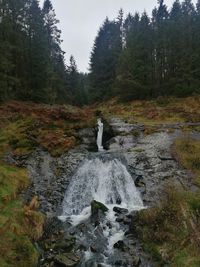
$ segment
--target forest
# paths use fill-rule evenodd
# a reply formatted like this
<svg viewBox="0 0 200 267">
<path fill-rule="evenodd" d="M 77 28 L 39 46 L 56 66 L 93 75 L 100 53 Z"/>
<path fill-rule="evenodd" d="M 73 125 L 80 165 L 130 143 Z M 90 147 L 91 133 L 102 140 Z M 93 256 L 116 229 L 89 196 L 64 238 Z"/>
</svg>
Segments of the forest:
<svg viewBox="0 0 200 267">
<path fill-rule="evenodd" d="M 159 0 L 152 12 L 139 13 L 132 9 L 128 15 L 121 8 L 114 19 L 105 18 L 96 34 L 90 54 L 88 72 L 84 73 L 79 70 L 74 55 L 63 51 L 62 34 L 52 0 L 0 0 L 0 267 L 101 267 L 105 266 L 116 267 L 159 267 L 163 266 L 182 267 L 200 267 L 200 84 L 200 1 L 184 0 L 175 0 L 172 6 L 167 6 L 164 0 Z M 78 14 L 77 1 L 69 1 L 63 0 L 58 3 L 62 8 L 70 3 L 75 7 L 73 17 Z M 65 41 L 70 43 L 72 37 L 69 33 Z M 140 1 L 145 8 L 147 1 Z M 92 1 L 83 1 L 86 6 Z M 114 1 L 110 1 L 114 11 Z M 86 10 L 91 14 L 95 10 Z M 103 7 L 103 0 L 99 1 Z M 70 30 L 75 31 L 75 26 Z"/>
<path fill-rule="evenodd" d="M 159 0 L 150 17 L 146 12 L 141 14 L 137 13 L 124 16 L 123 9 L 119 11 L 118 17 L 114 20 L 105 19 L 98 32 L 91 52 L 89 73 L 79 73 L 74 57 L 69 55 L 70 59 L 70 65 L 65 65 L 65 53 L 61 47 L 61 32 L 58 27 L 58 20 L 50 0 L 45 0 L 42 10 L 37 0 L 0 0 L 0 101 L 12 99 L 54 104 L 55 103 L 68 103 L 76 105 L 82 105 L 96 102 L 116 96 L 124 101 L 136 99 L 149 99 L 164 96 L 176 96 L 180 97 L 200 93 L 200 1 L 198 0 L 195 7 L 191 0 L 180 1 L 176 0 L 170 8 L 166 6 L 163 0 Z"/>
</svg>

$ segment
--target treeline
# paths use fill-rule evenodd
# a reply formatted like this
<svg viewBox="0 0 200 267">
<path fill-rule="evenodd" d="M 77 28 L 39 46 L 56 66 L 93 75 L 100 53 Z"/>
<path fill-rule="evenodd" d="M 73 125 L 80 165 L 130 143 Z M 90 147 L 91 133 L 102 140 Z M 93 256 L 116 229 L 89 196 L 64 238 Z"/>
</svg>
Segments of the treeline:
<svg viewBox="0 0 200 267">
<path fill-rule="evenodd" d="M 200 93 L 200 0 L 198 0 L 196 6 L 190 0 L 186 0 L 181 3 L 177 0 L 173 4 L 172 8 L 168 9 L 163 0 L 158 0 L 158 6 L 152 12 L 151 18 L 144 12 L 143 14 L 135 13 L 134 15 L 130 14 L 123 20 L 123 10 L 120 10 L 118 18 L 112 22 L 107 17 L 97 35 L 91 55 L 89 81 L 90 79 L 90 101 L 97 101 L 118 95 L 124 100 L 151 98 L 162 96 L 184 96 L 196 93 Z"/>
<path fill-rule="evenodd" d="M 84 93 L 85 83 L 82 82 L 86 79 L 85 74 L 80 74 L 77 69 L 76 62 L 71 55 L 69 67 L 65 65 L 64 57 L 64 53 L 61 48 L 61 32 L 57 26 L 58 22 L 52 4 L 50 0 L 45 0 L 42 10 L 37 0 L 0 0 L 0 101 L 5 101 L 9 99 L 29 100 L 37 102 L 52 103 L 68 103 L 81 105 L 85 98 Z"/>
</svg>

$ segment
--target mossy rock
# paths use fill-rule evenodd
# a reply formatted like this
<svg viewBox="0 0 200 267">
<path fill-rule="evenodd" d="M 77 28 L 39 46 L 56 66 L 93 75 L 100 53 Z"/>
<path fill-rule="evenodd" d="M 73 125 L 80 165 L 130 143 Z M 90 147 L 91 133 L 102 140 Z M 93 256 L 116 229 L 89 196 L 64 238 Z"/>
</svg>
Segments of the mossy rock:
<svg viewBox="0 0 200 267">
<path fill-rule="evenodd" d="M 100 210 L 104 213 L 108 211 L 108 208 L 102 203 L 95 200 L 94 199 L 91 203 L 91 211 L 92 215 L 98 213 L 99 209 Z"/>
</svg>

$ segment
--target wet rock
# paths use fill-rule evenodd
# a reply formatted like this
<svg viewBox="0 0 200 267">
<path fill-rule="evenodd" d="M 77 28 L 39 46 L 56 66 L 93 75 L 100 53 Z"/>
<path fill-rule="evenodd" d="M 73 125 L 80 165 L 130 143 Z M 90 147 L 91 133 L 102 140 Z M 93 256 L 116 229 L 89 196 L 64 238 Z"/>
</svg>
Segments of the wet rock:
<svg viewBox="0 0 200 267">
<path fill-rule="evenodd" d="M 58 265 L 56 266 L 63 267 L 72 267 L 77 265 L 77 264 L 80 260 L 80 258 L 73 253 L 64 253 L 66 254 L 61 254 L 56 256 L 54 259 L 54 262 Z"/>
<path fill-rule="evenodd" d="M 116 201 L 116 202 L 119 206 L 121 203 L 122 202 L 120 197 L 118 197 Z"/>
<path fill-rule="evenodd" d="M 132 256 L 132 266 L 137 267 L 139 267 L 141 263 L 141 260 L 139 256 Z"/>
<path fill-rule="evenodd" d="M 123 220 L 123 223 L 126 225 L 130 225 L 131 223 L 131 219 L 126 216 L 125 216 Z"/>
<path fill-rule="evenodd" d="M 100 202 L 93 200 L 91 203 L 91 222 L 96 224 L 94 225 L 97 226 L 100 224 L 101 219 L 108 210 L 108 209 L 105 205 Z"/>
<path fill-rule="evenodd" d="M 125 251 L 125 247 L 126 247 L 124 242 L 125 241 L 121 240 L 119 241 L 116 243 L 115 243 L 113 247 L 116 249 L 118 249 L 124 251 Z"/>
<path fill-rule="evenodd" d="M 64 251 L 66 252 L 70 252 L 73 248 L 75 244 L 75 238 L 71 237 L 65 238 L 67 237 L 63 238 L 65 239 L 57 240 L 55 245 L 54 246 L 54 250 Z"/>
<path fill-rule="evenodd" d="M 96 253 L 97 252 L 97 248 L 93 245 L 91 245 L 90 248 L 91 252 Z"/>
<path fill-rule="evenodd" d="M 138 187 L 145 187 L 145 184 L 144 179 L 142 175 L 138 175 L 135 180 L 135 185 Z"/>
<path fill-rule="evenodd" d="M 120 215 L 116 218 L 116 222 L 120 223 L 124 221 L 124 215 Z"/>
<path fill-rule="evenodd" d="M 113 210 L 115 212 L 119 214 L 127 214 L 128 213 L 128 209 L 118 207 L 114 207 Z"/>
<path fill-rule="evenodd" d="M 99 211 L 100 210 L 104 212 L 104 213 L 108 211 L 108 208 L 102 203 L 95 200 L 94 199 L 91 203 L 91 211 L 92 215 Z"/>
</svg>

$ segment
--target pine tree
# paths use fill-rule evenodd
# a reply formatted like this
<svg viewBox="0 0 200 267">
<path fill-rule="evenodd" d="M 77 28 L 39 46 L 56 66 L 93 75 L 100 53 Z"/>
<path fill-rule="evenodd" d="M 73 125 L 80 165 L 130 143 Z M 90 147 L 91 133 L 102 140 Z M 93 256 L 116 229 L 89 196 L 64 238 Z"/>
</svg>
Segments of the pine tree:
<svg viewBox="0 0 200 267">
<path fill-rule="evenodd" d="M 65 101 L 69 101 L 68 96 L 67 97 L 68 92 L 66 88 L 66 69 L 64 59 L 64 53 L 61 48 L 61 32 L 58 28 L 57 25 L 59 22 L 56 17 L 55 11 L 50 0 L 45 0 L 42 11 L 44 18 L 47 35 L 49 55 L 49 68 L 48 77 L 49 75 L 48 82 L 48 89 L 51 93 L 51 102 L 63 102 L 63 98 Z"/>
<path fill-rule="evenodd" d="M 107 17 L 99 31 L 98 35 L 96 38 L 91 56 L 90 63 L 91 75 L 90 73 L 91 86 L 90 93 L 91 99 L 96 100 L 101 100 L 112 95 L 112 92 L 116 74 L 116 69 L 118 60 L 122 50 L 122 43 L 121 22 L 121 18 L 116 21 L 109 21 Z"/>
</svg>

